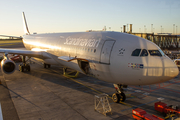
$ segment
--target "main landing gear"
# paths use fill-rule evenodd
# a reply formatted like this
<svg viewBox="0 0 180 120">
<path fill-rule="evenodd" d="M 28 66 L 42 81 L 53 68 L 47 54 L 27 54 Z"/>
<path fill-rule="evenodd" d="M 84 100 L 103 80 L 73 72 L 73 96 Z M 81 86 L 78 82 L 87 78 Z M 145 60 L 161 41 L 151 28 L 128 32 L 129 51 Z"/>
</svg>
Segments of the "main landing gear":
<svg viewBox="0 0 180 120">
<path fill-rule="evenodd" d="M 126 97 L 123 91 L 123 85 L 119 84 L 113 84 L 116 90 L 116 94 L 115 92 L 112 96 L 112 98 L 115 103 L 124 102 L 126 99 Z"/>
<path fill-rule="evenodd" d="M 26 56 L 23 56 L 23 60 L 21 61 L 24 63 L 19 64 L 19 71 L 22 72 L 26 71 L 30 71 L 30 65 L 26 63 L 30 58 L 26 61 L 26 59 L 25 61 Z"/>
</svg>

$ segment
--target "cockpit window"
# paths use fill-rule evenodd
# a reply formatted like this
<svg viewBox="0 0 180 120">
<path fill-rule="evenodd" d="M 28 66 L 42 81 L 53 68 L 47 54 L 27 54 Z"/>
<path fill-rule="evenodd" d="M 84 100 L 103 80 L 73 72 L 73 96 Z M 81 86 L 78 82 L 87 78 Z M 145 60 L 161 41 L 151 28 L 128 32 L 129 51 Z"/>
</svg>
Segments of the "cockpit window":
<svg viewBox="0 0 180 120">
<path fill-rule="evenodd" d="M 148 56 L 148 53 L 146 49 L 143 49 L 140 56 L 142 57 L 143 56 Z"/>
<path fill-rule="evenodd" d="M 163 57 L 165 55 L 163 51 L 160 49 L 159 50 Z"/>
<path fill-rule="evenodd" d="M 141 49 L 136 49 L 132 52 L 131 56 L 139 56 Z"/>
<path fill-rule="evenodd" d="M 153 56 L 162 56 L 162 55 L 159 50 L 149 50 L 150 55 Z"/>
</svg>

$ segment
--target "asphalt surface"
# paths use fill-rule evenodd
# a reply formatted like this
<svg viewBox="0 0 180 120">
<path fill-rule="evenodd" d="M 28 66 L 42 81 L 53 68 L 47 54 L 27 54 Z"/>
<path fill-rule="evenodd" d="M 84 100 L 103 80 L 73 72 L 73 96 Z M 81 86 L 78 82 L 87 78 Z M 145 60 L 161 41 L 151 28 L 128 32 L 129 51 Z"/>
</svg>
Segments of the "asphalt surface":
<svg viewBox="0 0 180 120">
<path fill-rule="evenodd" d="M 9 90 L 6 84 L 6 82 L 5 82 L 3 77 L 1 73 L 0 78 L 0 79 L 2 83 L 0 86 L 0 95 L 1 93 L 0 98 L 0 100 L 2 109 L 3 119 L 6 120 L 19 120 L 19 116 L 18 115 L 15 107 L 10 95 Z"/>
<path fill-rule="evenodd" d="M 9 91 L 10 91 L 6 84 L 4 77 L 4 76 L 1 70 L 0 71 L 0 82 L 1 80 L 0 89 L 0 101 L 2 110 L 3 118 L 5 120 L 19 120 L 19 116 L 18 115 L 15 107 L 10 95 Z M 17 44 L 2 46 L 0 46 L 0 48 L 24 48 L 24 47 L 23 43 L 15 43 Z"/>
</svg>

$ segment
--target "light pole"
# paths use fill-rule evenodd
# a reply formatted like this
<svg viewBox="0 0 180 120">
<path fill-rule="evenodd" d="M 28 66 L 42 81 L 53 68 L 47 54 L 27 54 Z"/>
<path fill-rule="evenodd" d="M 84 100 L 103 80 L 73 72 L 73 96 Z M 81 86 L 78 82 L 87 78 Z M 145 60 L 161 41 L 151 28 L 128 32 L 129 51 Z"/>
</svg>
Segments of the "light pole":
<svg viewBox="0 0 180 120">
<path fill-rule="evenodd" d="M 176 26 L 176 34 L 177 36 L 178 28 L 177 30 L 178 26 Z"/>
<path fill-rule="evenodd" d="M 128 23 L 127 25 L 127 33 L 128 31 Z"/>
<path fill-rule="evenodd" d="M 175 32 L 175 24 L 173 24 L 173 35 Z"/>
<path fill-rule="evenodd" d="M 153 34 L 153 24 L 151 24 L 151 31 Z"/>
<path fill-rule="evenodd" d="M 146 33 L 146 26 L 144 24 L 144 33 Z"/>
</svg>

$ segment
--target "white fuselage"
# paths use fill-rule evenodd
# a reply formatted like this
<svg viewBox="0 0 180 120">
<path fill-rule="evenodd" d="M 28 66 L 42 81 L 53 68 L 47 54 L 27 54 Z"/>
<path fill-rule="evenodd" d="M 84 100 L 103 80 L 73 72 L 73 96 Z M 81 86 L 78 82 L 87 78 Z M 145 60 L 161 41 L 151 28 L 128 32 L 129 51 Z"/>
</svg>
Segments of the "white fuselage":
<svg viewBox="0 0 180 120">
<path fill-rule="evenodd" d="M 74 60 L 69 62 L 57 58 L 62 56 L 69 57 L 73 57 L 87 60 L 89 65 L 89 70 L 88 74 L 105 81 L 118 84 L 131 85 L 144 85 L 160 83 L 169 80 L 178 75 L 179 72 L 177 66 L 165 55 L 161 52 L 160 48 L 153 43 L 149 41 L 139 37 L 132 35 L 124 33 L 114 32 L 82 32 L 78 33 L 59 33 L 45 34 L 41 34 L 23 35 L 23 42 L 27 50 L 40 50 L 46 51 L 50 59 L 43 59 L 43 62 L 50 64 L 58 64 L 69 67 L 78 71 L 85 73 L 81 65 L 83 65 L 78 63 L 83 61 Z M 132 52 L 137 49 L 139 49 L 139 55 L 133 57 Z M 146 56 L 140 56 L 144 48 L 147 52 Z M 158 51 L 162 54 L 159 56 L 153 55 L 153 53 Z"/>
</svg>

